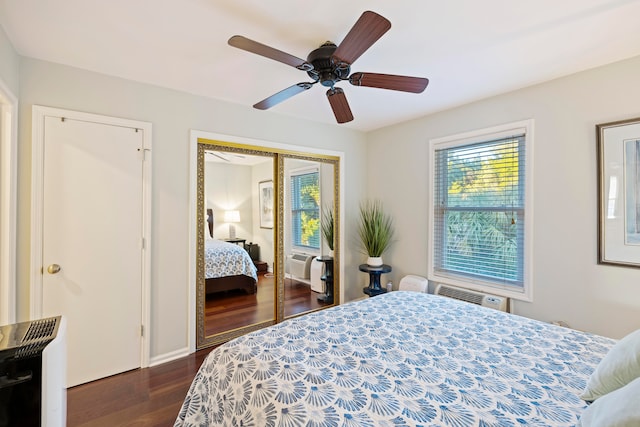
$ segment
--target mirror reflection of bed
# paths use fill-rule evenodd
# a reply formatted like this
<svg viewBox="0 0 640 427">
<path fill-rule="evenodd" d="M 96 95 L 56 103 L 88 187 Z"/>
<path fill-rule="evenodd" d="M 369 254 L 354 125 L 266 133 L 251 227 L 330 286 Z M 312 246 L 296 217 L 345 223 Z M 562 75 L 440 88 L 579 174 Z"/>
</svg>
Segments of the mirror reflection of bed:
<svg viewBox="0 0 640 427">
<path fill-rule="evenodd" d="M 205 246 L 204 250 L 205 262 L 205 277 L 206 295 L 215 294 L 233 290 L 242 290 L 249 294 L 255 294 L 257 290 L 257 267 L 244 246 L 213 238 L 213 209 L 207 209 L 207 228 L 205 232 Z"/>
<path fill-rule="evenodd" d="M 258 287 L 259 280 L 257 267 L 244 246 L 213 238 L 214 232 L 214 220 L 213 209 L 207 209 L 207 221 L 204 232 L 205 236 L 204 253 L 206 301 L 205 306 L 206 334 L 211 335 L 255 323 L 270 320 L 273 316 L 273 288 L 269 289 L 265 285 Z M 259 301 L 265 302 L 260 305 Z"/>
<path fill-rule="evenodd" d="M 204 250 L 206 298 L 205 310 L 206 324 L 206 334 L 210 335 L 269 320 L 273 317 L 275 287 L 274 275 L 266 271 L 259 271 L 254 260 L 244 246 L 213 238 L 214 218 L 212 209 L 207 209 L 207 224 L 205 228 L 205 246 Z M 285 281 L 285 316 L 294 315 L 329 305 L 330 303 L 318 300 L 317 295 L 311 291 L 309 280 L 289 274 Z"/>
</svg>

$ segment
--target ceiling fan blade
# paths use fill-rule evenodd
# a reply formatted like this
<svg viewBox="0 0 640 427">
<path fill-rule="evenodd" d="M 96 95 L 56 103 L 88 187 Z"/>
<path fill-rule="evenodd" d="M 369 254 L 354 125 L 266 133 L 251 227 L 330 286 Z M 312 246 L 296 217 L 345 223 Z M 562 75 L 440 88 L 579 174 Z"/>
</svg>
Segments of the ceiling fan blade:
<svg viewBox="0 0 640 427">
<path fill-rule="evenodd" d="M 304 71 L 309 71 L 313 69 L 313 66 L 304 60 L 287 53 L 247 38 L 239 35 L 234 35 L 228 40 L 228 44 L 234 47 L 269 58 Z"/>
<path fill-rule="evenodd" d="M 345 123 L 353 120 L 353 116 L 346 98 L 345 94 L 341 88 L 331 88 L 326 93 L 331 106 L 335 116 L 338 123 Z"/>
<path fill-rule="evenodd" d="M 357 59 L 379 39 L 383 35 L 390 29 L 391 25 L 390 21 L 374 12 L 370 11 L 365 11 L 354 25 L 335 51 L 332 57 L 335 64 L 351 64 Z"/>
<path fill-rule="evenodd" d="M 312 83 L 302 82 L 289 87 L 253 105 L 253 107 L 257 109 L 264 110 L 268 109 L 294 96 L 311 88 L 313 84 Z"/>
<path fill-rule="evenodd" d="M 349 77 L 349 82 L 356 86 L 362 86 L 416 93 L 420 93 L 424 91 L 430 81 L 426 78 L 424 78 L 384 74 L 356 72 Z"/>
</svg>

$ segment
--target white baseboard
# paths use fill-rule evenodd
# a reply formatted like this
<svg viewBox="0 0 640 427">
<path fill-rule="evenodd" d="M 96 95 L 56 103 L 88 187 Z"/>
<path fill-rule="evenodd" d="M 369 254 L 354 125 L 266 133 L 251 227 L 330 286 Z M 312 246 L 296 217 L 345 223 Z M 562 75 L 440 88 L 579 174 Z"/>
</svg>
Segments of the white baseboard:
<svg viewBox="0 0 640 427">
<path fill-rule="evenodd" d="M 155 356 L 150 359 L 149 367 L 155 366 L 175 360 L 184 357 L 188 356 L 190 353 L 188 347 L 183 347 L 185 348 L 180 349 L 167 353 Z"/>
</svg>

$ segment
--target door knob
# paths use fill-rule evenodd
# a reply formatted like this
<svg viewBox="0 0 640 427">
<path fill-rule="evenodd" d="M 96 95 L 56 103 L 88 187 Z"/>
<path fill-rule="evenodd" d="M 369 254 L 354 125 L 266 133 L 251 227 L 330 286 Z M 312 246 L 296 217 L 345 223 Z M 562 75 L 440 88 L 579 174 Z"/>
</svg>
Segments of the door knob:
<svg viewBox="0 0 640 427">
<path fill-rule="evenodd" d="M 54 274 L 58 273 L 61 269 L 60 265 L 56 264 L 52 264 L 47 267 L 47 272 L 50 274 Z"/>
</svg>

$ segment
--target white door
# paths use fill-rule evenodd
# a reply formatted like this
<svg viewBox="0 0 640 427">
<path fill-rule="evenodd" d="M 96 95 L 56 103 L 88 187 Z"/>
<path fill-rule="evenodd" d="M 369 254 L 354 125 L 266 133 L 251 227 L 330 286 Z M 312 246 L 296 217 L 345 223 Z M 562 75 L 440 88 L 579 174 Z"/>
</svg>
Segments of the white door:
<svg viewBox="0 0 640 427">
<path fill-rule="evenodd" d="M 44 124 L 43 218 L 42 232 L 43 243 L 42 315 L 46 317 L 62 314 L 67 317 L 67 387 L 72 386 L 140 367 L 141 355 L 143 236 L 143 141 L 142 132 L 134 128 L 46 116 Z"/>
</svg>

